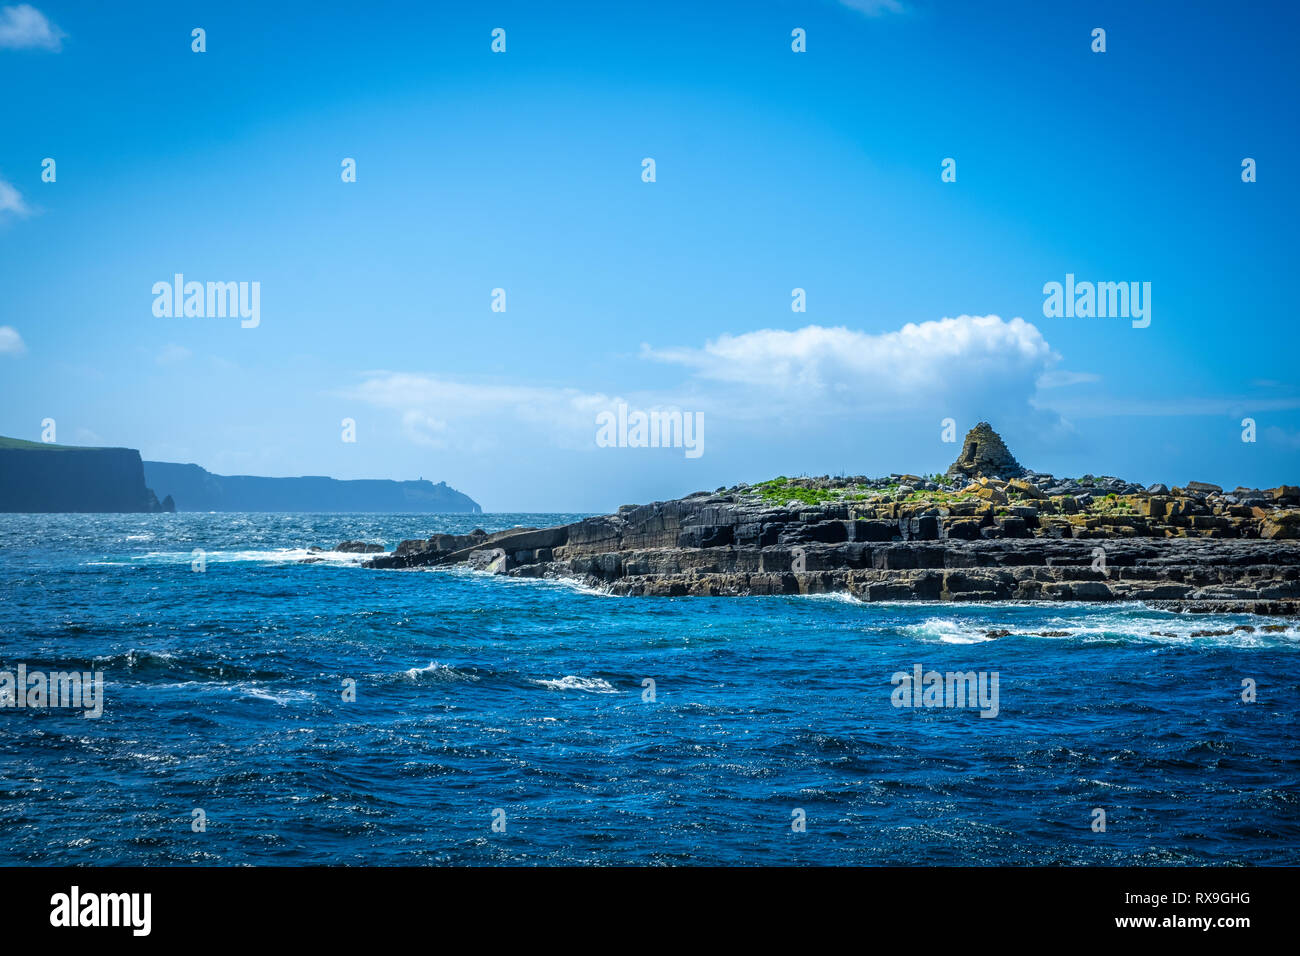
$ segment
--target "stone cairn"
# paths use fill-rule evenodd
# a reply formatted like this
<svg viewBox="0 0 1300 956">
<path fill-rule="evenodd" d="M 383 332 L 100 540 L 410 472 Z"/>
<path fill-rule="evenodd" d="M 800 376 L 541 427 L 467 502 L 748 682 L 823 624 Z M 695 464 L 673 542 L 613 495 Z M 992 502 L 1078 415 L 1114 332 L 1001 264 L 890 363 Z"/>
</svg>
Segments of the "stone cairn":
<svg viewBox="0 0 1300 956">
<path fill-rule="evenodd" d="M 1026 472 L 1013 456 L 1001 438 L 987 422 L 980 422 L 967 433 L 959 456 L 946 472 L 948 478 L 965 477 L 969 478 L 990 477 L 1005 479 L 1022 477 Z"/>
</svg>

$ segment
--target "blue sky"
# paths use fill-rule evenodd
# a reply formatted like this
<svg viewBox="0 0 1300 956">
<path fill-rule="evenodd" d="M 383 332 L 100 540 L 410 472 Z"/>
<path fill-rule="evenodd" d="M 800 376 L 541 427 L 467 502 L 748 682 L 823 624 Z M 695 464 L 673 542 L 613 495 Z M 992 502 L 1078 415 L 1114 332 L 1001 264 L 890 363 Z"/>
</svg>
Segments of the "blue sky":
<svg viewBox="0 0 1300 956">
<path fill-rule="evenodd" d="M 149 459 L 196 462 L 218 473 L 444 479 L 493 510 L 596 510 L 781 474 L 936 472 L 956 457 L 940 426 L 990 420 L 1026 466 L 1056 473 L 1267 486 L 1300 480 L 1300 382 L 1292 285 L 1297 220 L 1295 10 L 1291 4 L 852 1 L 660 4 L 104 4 L 43 2 L 0 8 L 0 434 L 36 439 L 50 417 L 62 443 L 136 446 Z M 624 402 L 634 409 L 675 407 L 704 416 L 704 450 L 597 447 L 595 416 Z M 1116 318 L 1044 318 L 1042 285 L 1073 273 L 1081 280 L 1151 282 L 1151 326 Z M 260 282 L 260 322 L 154 316 L 152 286 L 180 271 L 190 280 Z M 1258 182 L 1242 183 L 1242 158 L 1256 159 Z M 357 160 L 357 182 L 341 182 L 342 158 Z M 207 52 L 191 52 L 192 28 L 206 29 Z M 806 289 L 807 312 L 791 311 L 791 289 Z M 356 419 L 356 443 L 341 441 L 341 419 Z M 941 160 L 956 159 L 957 181 L 941 182 Z M 506 29 L 506 53 L 489 49 L 495 27 Z M 56 182 L 41 182 L 43 158 L 56 159 Z M 806 30 L 807 52 L 791 51 L 793 28 Z M 491 311 L 492 289 L 506 289 L 506 312 Z M 656 182 L 642 182 L 642 158 L 656 160 Z M 1091 52 L 1095 27 L 1106 29 L 1106 53 Z M 1241 441 L 1244 417 L 1256 421 L 1256 442 Z"/>
</svg>

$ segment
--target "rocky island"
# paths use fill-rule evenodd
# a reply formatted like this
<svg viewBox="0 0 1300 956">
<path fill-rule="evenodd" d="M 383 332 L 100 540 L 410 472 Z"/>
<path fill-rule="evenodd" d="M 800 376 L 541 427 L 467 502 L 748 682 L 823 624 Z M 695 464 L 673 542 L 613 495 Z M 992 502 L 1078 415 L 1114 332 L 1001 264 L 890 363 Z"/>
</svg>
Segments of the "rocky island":
<svg viewBox="0 0 1300 956">
<path fill-rule="evenodd" d="M 364 562 L 369 568 L 392 569 L 464 565 L 511 576 L 571 579 L 616 595 L 646 596 L 810 594 L 844 592 L 864 601 L 1136 601 L 1186 612 L 1300 614 L 1300 487 L 1286 485 L 1264 490 L 1191 481 L 1182 486 L 1138 485 L 1107 475 L 1062 479 L 1022 468 L 988 423 L 980 423 L 967 434 L 960 455 L 944 475 L 922 476 L 785 478 L 692 494 L 683 499 L 620 507 L 617 513 L 545 529 L 524 528 L 409 540 Z"/>
</svg>

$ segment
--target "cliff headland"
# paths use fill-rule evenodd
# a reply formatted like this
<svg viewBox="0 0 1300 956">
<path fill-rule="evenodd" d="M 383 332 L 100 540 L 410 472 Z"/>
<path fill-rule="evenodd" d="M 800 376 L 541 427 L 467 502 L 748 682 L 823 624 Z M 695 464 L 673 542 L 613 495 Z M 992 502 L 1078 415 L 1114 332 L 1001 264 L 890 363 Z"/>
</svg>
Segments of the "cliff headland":
<svg viewBox="0 0 1300 956">
<path fill-rule="evenodd" d="M 197 465 L 144 461 L 136 449 L 71 446 L 0 437 L 0 513 L 142 513 L 182 511 L 432 513 L 480 513 L 481 507 L 473 499 L 441 482 L 376 479 L 343 480 L 313 476 L 283 478 L 215 475 Z"/>
<path fill-rule="evenodd" d="M 198 465 L 145 461 L 144 472 L 150 486 L 174 498 L 179 511 L 422 513 L 480 513 L 482 508 L 473 499 L 442 482 L 371 479 L 337 479 L 319 476 L 288 477 L 230 476 L 212 474 Z"/>
<path fill-rule="evenodd" d="M 141 513 L 171 511 L 175 509 L 170 500 L 159 501 L 156 495 L 146 484 L 141 456 L 137 450 L 126 448 L 86 447 L 41 443 L 0 437 L 0 512 L 41 513 L 69 512 L 78 513 Z"/>
</svg>

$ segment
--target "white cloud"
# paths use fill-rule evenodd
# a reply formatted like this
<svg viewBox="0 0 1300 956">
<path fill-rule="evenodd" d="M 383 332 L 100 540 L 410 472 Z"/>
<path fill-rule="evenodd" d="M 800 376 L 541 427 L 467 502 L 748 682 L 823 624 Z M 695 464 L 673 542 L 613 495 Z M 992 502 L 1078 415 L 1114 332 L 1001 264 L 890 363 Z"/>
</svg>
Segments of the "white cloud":
<svg viewBox="0 0 1300 956">
<path fill-rule="evenodd" d="M 578 382 L 556 384 L 504 379 L 471 379 L 407 371 L 371 371 L 333 395 L 347 400 L 340 413 L 354 416 L 367 437 L 425 471 L 435 462 L 451 477 L 458 467 L 478 476 L 469 492 L 522 506 L 522 502 L 587 502 L 587 510 L 607 510 L 610 488 L 631 496 L 682 493 L 741 478 L 762 478 L 793 467 L 858 469 L 852 473 L 899 467 L 902 460 L 937 469 L 952 457 L 939 441 L 942 418 L 954 417 L 965 426 L 981 419 L 995 422 L 1007 434 L 1033 435 L 1047 442 L 1068 426 L 1055 411 L 1035 405 L 1039 381 L 1060 360 L 1035 326 L 1017 318 L 963 316 L 913 324 L 882 333 L 812 326 L 792 331 L 763 329 L 678 348 L 642 347 L 642 357 L 663 366 L 647 385 L 626 393 Z M 703 415 L 706 454 L 692 461 L 679 451 L 604 453 L 596 444 L 597 414 L 624 403 L 636 410 L 672 409 Z"/>
<path fill-rule="evenodd" d="M 862 13 L 868 16 L 878 16 L 888 13 L 904 13 L 904 7 L 900 0 L 838 0 L 842 5 Z"/>
<path fill-rule="evenodd" d="M 1178 417 L 1187 416 L 1230 417 L 1257 414 L 1261 412 L 1300 410 L 1300 398 L 1261 399 L 1249 396 L 1172 396 L 1160 399 L 1092 396 L 1069 399 L 1053 396 L 1050 400 L 1034 401 L 1034 407 L 1074 419 L 1121 417 Z"/>
<path fill-rule="evenodd" d="M 477 452 L 538 442 L 569 448 L 591 446 L 594 440 L 594 423 L 597 412 L 616 400 L 571 388 L 462 382 L 438 376 L 396 372 L 373 372 L 359 385 L 343 395 L 399 414 L 403 435 L 411 442 L 433 448 Z"/>
<path fill-rule="evenodd" d="M 20 355 L 25 353 L 26 347 L 19 333 L 13 328 L 9 326 L 0 326 L 0 355 Z"/>
<path fill-rule="evenodd" d="M 1093 373 L 1068 371 L 1063 369 L 1048 371 L 1037 379 L 1037 386 L 1042 389 L 1065 387 L 1080 384 L 1094 383 L 1100 381 L 1100 376 Z"/>
<path fill-rule="evenodd" d="M 0 213 L 11 212 L 19 216 L 27 216 L 31 211 L 16 188 L 3 179 L 0 179 Z"/>
<path fill-rule="evenodd" d="M 156 357 L 156 362 L 161 365 L 171 364 L 183 361 L 191 357 L 192 353 L 191 350 L 178 344 L 170 343 L 162 348 Z"/>
<path fill-rule="evenodd" d="M 837 327 L 809 326 L 795 331 L 761 330 L 734 336 L 724 335 L 698 348 L 641 349 L 644 357 L 691 368 L 700 379 L 763 390 L 763 397 L 772 402 L 818 405 L 830 411 L 886 411 L 913 406 L 918 399 L 933 402 L 988 401 L 1001 407 L 1023 407 L 1039 379 L 1058 358 L 1035 326 L 1018 317 L 1006 322 L 998 316 L 962 316 L 906 325 L 896 331 L 874 334 Z"/>
<path fill-rule="evenodd" d="M 1275 426 L 1271 426 L 1263 429 L 1263 436 L 1267 442 L 1300 449 L 1300 430 L 1292 431 Z"/>
<path fill-rule="evenodd" d="M 38 10 L 28 4 L 0 7 L 0 49 L 43 49 L 58 52 L 61 48 L 61 41 L 66 35 L 54 25 Z"/>
<path fill-rule="evenodd" d="M 642 357 L 690 370 L 687 381 L 625 395 L 528 383 L 465 382 L 437 375 L 386 371 L 369 373 L 343 396 L 392 413 L 392 423 L 410 443 L 437 450 L 521 455 L 523 447 L 576 450 L 594 448 L 596 414 L 625 401 L 633 408 L 699 411 L 734 435 L 756 430 L 771 437 L 773 427 L 794 439 L 819 428 L 843 429 L 845 420 L 857 422 L 966 415 L 1001 420 L 1032 420 L 1045 429 L 1060 421 L 1030 404 L 1038 384 L 1058 358 L 1036 327 L 1018 318 L 1007 321 L 997 316 L 961 316 L 914 324 L 881 334 L 812 325 L 796 331 L 762 330 L 712 340 L 697 348 L 642 348 Z"/>
</svg>

